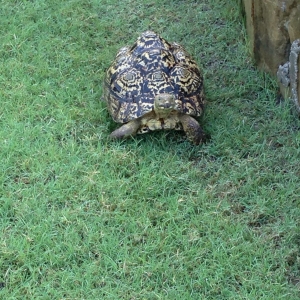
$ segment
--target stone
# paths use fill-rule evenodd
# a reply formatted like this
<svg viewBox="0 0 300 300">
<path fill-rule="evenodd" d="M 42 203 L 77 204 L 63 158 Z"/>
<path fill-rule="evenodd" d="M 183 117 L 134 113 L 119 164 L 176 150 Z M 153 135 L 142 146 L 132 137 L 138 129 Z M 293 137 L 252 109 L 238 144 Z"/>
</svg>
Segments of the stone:
<svg viewBox="0 0 300 300">
<path fill-rule="evenodd" d="M 297 108 L 300 113 L 300 78 L 299 74 L 300 66 L 299 52 L 300 26 L 300 0 L 242 0 L 244 10 L 246 18 L 246 25 L 252 54 L 257 65 L 261 69 L 269 73 L 278 77 L 281 91 L 284 96 L 292 96 Z"/>
<path fill-rule="evenodd" d="M 290 52 L 289 59 L 284 65 L 280 65 L 277 72 L 277 76 L 280 87 L 281 92 L 286 98 L 291 97 L 294 102 L 299 113 L 300 113 L 300 82 L 299 73 L 300 67 L 299 69 L 300 61 L 299 57 L 300 49 L 300 39 L 297 39 L 292 43 Z"/>
</svg>

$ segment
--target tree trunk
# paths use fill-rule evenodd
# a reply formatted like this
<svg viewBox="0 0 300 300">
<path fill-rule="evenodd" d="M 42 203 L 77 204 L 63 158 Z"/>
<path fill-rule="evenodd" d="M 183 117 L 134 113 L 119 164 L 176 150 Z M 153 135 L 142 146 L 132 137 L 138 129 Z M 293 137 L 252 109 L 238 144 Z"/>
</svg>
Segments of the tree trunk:
<svg viewBox="0 0 300 300">
<path fill-rule="evenodd" d="M 299 79 L 300 61 L 299 57 L 300 49 L 300 0 L 242 0 L 246 17 L 246 25 L 250 43 L 251 50 L 255 61 L 259 68 L 272 74 L 277 75 L 279 80 L 281 91 L 284 96 L 291 96 L 295 102 L 297 108 L 300 113 L 300 77 Z"/>
</svg>

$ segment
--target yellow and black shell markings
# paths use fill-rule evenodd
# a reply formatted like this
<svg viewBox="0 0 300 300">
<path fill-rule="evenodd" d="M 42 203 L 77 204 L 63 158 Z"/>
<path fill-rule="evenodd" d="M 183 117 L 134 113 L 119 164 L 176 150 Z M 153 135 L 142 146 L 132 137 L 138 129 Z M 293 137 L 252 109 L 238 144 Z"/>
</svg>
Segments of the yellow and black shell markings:
<svg viewBox="0 0 300 300">
<path fill-rule="evenodd" d="M 132 52 L 133 57 L 134 56 L 138 56 L 142 53 L 149 50 L 154 49 L 161 49 L 170 50 L 171 46 L 171 44 L 169 43 L 164 39 L 159 36 L 159 35 L 152 31 L 146 31 L 139 36 L 135 44 L 131 47 L 130 52 Z"/>
<path fill-rule="evenodd" d="M 175 43 L 171 44 L 152 31 L 146 31 L 138 38 L 136 42 L 131 48 L 125 47 L 121 48 L 111 66 L 107 71 L 104 84 L 104 97 L 107 102 L 109 112 L 115 121 L 121 123 L 125 123 L 131 120 L 141 117 L 154 109 L 154 100 L 155 96 L 162 93 L 166 93 L 174 95 L 176 99 L 176 109 L 182 113 L 198 116 L 202 113 L 204 100 L 202 76 L 196 63 L 182 47 Z"/>
</svg>

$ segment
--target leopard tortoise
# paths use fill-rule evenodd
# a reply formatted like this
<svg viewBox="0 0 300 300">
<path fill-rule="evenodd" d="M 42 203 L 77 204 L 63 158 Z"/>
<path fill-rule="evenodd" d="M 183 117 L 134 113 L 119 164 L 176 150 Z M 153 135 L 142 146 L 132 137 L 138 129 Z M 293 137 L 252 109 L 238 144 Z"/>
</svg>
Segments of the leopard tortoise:
<svg viewBox="0 0 300 300">
<path fill-rule="evenodd" d="M 107 70 L 104 82 L 104 99 L 107 103 L 108 110 L 115 122 L 124 124 L 111 133 L 110 137 L 119 139 L 160 129 L 168 129 L 183 130 L 192 143 L 199 144 L 204 140 L 205 135 L 197 121 L 193 118 L 201 115 L 204 103 L 203 78 L 197 65 L 183 47 L 176 43 L 170 43 L 152 31 L 146 31 L 140 35 L 132 48 L 126 47 L 121 48 L 112 64 Z"/>
</svg>

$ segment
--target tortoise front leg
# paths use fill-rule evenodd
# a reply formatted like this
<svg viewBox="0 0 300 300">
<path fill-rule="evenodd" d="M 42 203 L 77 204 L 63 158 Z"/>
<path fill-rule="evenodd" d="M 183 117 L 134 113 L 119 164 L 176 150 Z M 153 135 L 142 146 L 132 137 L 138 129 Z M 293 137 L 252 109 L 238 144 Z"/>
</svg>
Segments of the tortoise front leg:
<svg viewBox="0 0 300 300">
<path fill-rule="evenodd" d="M 130 136 L 134 136 L 140 126 L 140 121 L 138 120 L 133 120 L 123 125 L 119 128 L 114 131 L 110 134 L 110 138 L 117 139 L 125 138 Z"/>
<path fill-rule="evenodd" d="M 184 132 L 186 133 L 187 137 L 190 141 L 196 145 L 197 145 L 204 141 L 205 137 L 205 134 L 201 128 L 198 122 L 192 117 L 191 116 L 182 114 L 182 115 L 179 116 L 179 119 L 182 124 Z"/>
</svg>

